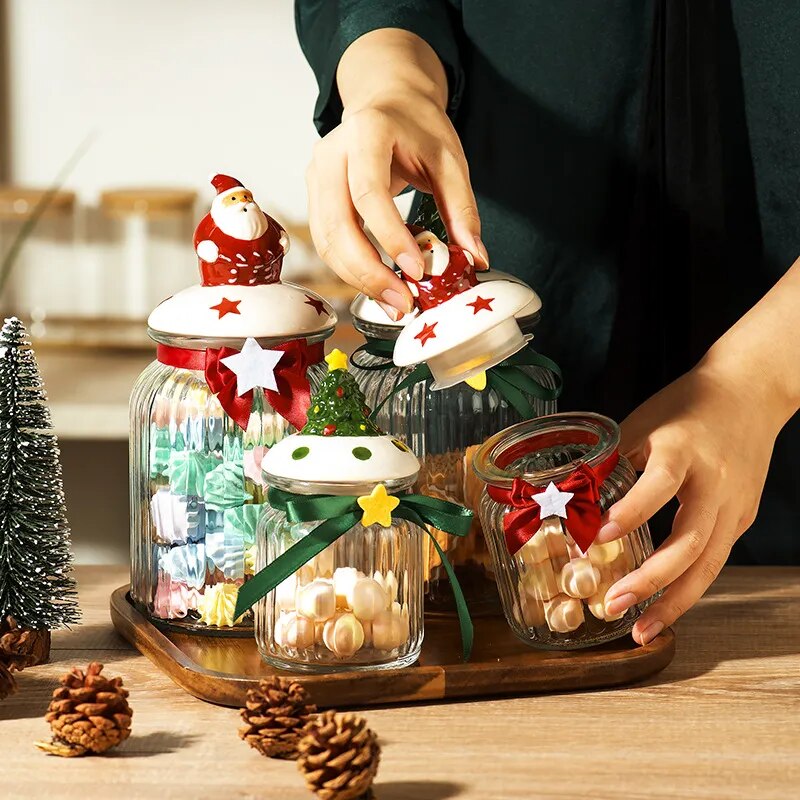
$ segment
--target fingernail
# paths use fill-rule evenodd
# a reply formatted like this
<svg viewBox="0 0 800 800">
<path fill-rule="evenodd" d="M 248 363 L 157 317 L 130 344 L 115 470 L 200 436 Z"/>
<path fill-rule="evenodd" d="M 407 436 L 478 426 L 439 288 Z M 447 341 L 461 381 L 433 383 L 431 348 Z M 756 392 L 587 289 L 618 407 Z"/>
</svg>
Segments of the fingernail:
<svg viewBox="0 0 800 800">
<path fill-rule="evenodd" d="M 391 320 L 395 322 L 399 320 L 402 315 L 397 309 L 381 301 L 377 301 L 378 304 Z"/>
<path fill-rule="evenodd" d="M 637 602 L 637 596 L 629 592 L 611 599 L 607 599 L 605 603 L 605 608 L 606 614 L 610 616 L 625 612 L 633 605 Z"/>
<path fill-rule="evenodd" d="M 420 280 L 423 276 L 424 272 L 423 265 L 419 256 L 415 256 L 408 253 L 403 252 L 396 257 L 395 262 L 400 269 L 408 276 L 416 280 Z"/>
<path fill-rule="evenodd" d="M 476 236 L 474 238 L 475 247 L 482 258 L 485 264 L 485 268 L 488 269 L 489 267 L 489 259 L 488 252 L 485 246 L 480 237 Z"/>
<path fill-rule="evenodd" d="M 640 634 L 641 645 L 643 646 L 649 643 L 657 637 L 663 630 L 665 626 L 664 623 L 660 621 L 656 621 L 651 624 L 643 631 Z"/>
<path fill-rule="evenodd" d="M 396 309 L 402 314 L 406 313 L 410 311 L 408 299 L 403 294 L 392 289 L 386 289 L 381 293 L 381 297 L 384 302 Z"/>
<path fill-rule="evenodd" d="M 596 541 L 601 544 L 620 538 L 623 534 L 620 525 L 614 521 L 609 521 L 601 527 L 597 534 Z"/>
</svg>

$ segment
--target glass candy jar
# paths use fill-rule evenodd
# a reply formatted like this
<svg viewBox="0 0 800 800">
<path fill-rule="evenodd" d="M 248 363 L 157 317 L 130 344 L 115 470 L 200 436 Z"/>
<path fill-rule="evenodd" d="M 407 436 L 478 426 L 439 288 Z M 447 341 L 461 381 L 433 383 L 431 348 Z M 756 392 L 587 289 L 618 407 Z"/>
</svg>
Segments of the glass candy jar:
<svg viewBox="0 0 800 800">
<path fill-rule="evenodd" d="M 156 623 L 192 631 L 223 633 L 252 631 L 252 618 L 233 619 L 237 589 L 254 572 L 256 522 L 266 495 L 260 465 L 266 451 L 305 417 L 297 412 L 320 377 L 324 340 L 332 333 L 337 318 L 329 305 L 314 293 L 279 280 L 286 235 L 275 221 L 263 214 L 263 234 L 247 241 L 219 232 L 226 213 L 262 214 L 247 191 L 231 178 L 232 187 L 216 179 L 217 199 L 197 230 L 202 284 L 180 291 L 159 305 L 148 319 L 148 333 L 158 344 L 158 356 L 141 374 L 131 396 L 130 479 L 131 507 L 131 596 L 136 605 Z"/>
<path fill-rule="evenodd" d="M 408 494 L 416 478 L 420 463 L 404 444 L 377 429 L 368 419 L 363 396 L 354 378 L 345 370 L 345 355 L 335 350 L 328 358 L 330 370 L 312 403 L 308 422 L 301 432 L 284 439 L 264 458 L 264 474 L 270 486 L 269 503 L 258 527 L 257 571 L 274 564 L 288 549 L 316 533 L 323 520 L 298 521 L 288 512 L 290 502 L 310 503 L 323 494 L 340 498 L 358 511 L 347 519 L 344 533 L 277 585 L 256 605 L 256 637 L 262 657 L 273 666 L 304 671 L 336 671 L 401 667 L 417 660 L 423 640 L 423 539 L 428 537 L 422 528 L 390 513 L 399 501 L 394 496 Z"/>
<path fill-rule="evenodd" d="M 354 372 L 363 388 L 368 405 L 379 410 L 374 418 L 380 427 L 408 444 L 420 459 L 421 465 L 416 491 L 465 506 L 476 512 L 470 536 L 459 538 L 438 530 L 432 531 L 453 565 L 473 615 L 497 611 L 497 595 L 492 564 L 477 512 L 482 486 L 471 468 L 473 451 L 491 435 L 520 420 L 523 416 L 491 385 L 482 389 L 463 381 L 438 391 L 432 387 L 433 379 L 428 377 L 396 392 L 396 387 L 412 373 L 414 367 L 396 367 L 391 360 L 392 348 L 399 334 L 417 316 L 408 314 L 396 323 L 371 299 L 359 294 L 351 306 L 354 326 L 368 340 L 365 349 L 353 356 Z M 555 412 L 561 377 L 551 369 L 552 363 L 538 356 L 541 365 L 525 365 L 516 367 L 540 388 L 536 394 L 522 392 L 531 409 L 524 416 L 538 416 Z M 451 612 L 454 608 L 450 585 L 438 554 L 430 541 L 425 539 L 426 604 L 429 610 Z M 517 314 L 517 321 L 524 335 L 530 335 L 540 317 L 541 302 L 534 291 L 527 287 L 531 301 Z M 493 270 L 476 276 L 479 283 L 501 280 L 522 283 L 501 272 Z"/>
<path fill-rule="evenodd" d="M 572 649 L 595 645 L 628 634 L 651 600 L 635 605 L 622 615 L 610 616 L 605 612 L 604 596 L 613 583 L 640 566 L 653 550 L 647 522 L 626 537 L 604 544 L 593 543 L 602 513 L 629 491 L 637 477 L 628 461 L 618 455 L 619 429 L 612 420 L 593 413 L 565 413 L 519 423 L 489 438 L 477 452 L 474 461 L 475 472 L 486 484 L 479 510 L 489 542 L 505 616 L 516 635 L 529 644 L 545 648 Z"/>
</svg>

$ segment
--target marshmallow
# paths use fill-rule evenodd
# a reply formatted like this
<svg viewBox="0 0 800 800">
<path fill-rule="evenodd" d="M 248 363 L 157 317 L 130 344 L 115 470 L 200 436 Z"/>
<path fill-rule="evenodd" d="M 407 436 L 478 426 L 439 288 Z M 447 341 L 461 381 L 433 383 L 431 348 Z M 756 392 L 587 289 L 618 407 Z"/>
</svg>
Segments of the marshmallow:
<svg viewBox="0 0 800 800">
<path fill-rule="evenodd" d="M 313 568 L 317 577 L 331 578 L 334 571 L 335 556 L 333 546 L 328 546 L 308 562 Z"/>
<path fill-rule="evenodd" d="M 545 619 L 551 631 L 559 633 L 567 633 L 575 630 L 583 624 L 584 620 L 583 606 L 580 600 L 563 595 L 559 595 L 544 603 Z"/>
<path fill-rule="evenodd" d="M 297 612 L 308 619 L 317 621 L 330 619 L 334 615 L 336 608 L 336 598 L 332 581 L 319 578 L 304 586 L 299 588 L 297 592 L 296 605 Z"/>
<path fill-rule="evenodd" d="M 566 562 L 569 558 L 567 539 L 562 528 L 561 523 L 557 518 L 548 518 L 543 524 L 541 529 L 544 535 L 547 548 L 550 559 L 554 562 Z"/>
<path fill-rule="evenodd" d="M 554 571 L 549 561 L 544 562 L 536 565 L 528 570 L 523 577 L 522 583 L 526 593 L 535 599 L 548 600 L 555 596 L 559 592 Z"/>
<path fill-rule="evenodd" d="M 352 587 L 351 606 L 354 614 L 361 620 L 372 621 L 379 612 L 389 607 L 389 598 L 380 584 L 375 579 L 363 577 L 356 580 Z"/>
<path fill-rule="evenodd" d="M 528 595 L 524 590 L 520 590 L 519 597 L 522 620 L 525 626 L 531 628 L 539 627 L 545 624 L 544 608 L 541 602 L 535 598 Z"/>
<path fill-rule="evenodd" d="M 280 616 L 275 624 L 273 637 L 276 643 L 281 647 L 302 650 L 314 647 L 315 638 L 315 626 L 313 621 L 298 615 L 293 611 Z"/>
<path fill-rule="evenodd" d="M 392 570 L 388 570 L 384 575 L 379 571 L 375 571 L 372 578 L 383 588 L 390 601 L 394 601 L 398 593 L 398 582 L 397 578 Z"/>
<path fill-rule="evenodd" d="M 559 574 L 559 582 L 561 591 L 571 597 L 581 599 L 590 597 L 596 593 L 601 579 L 600 570 L 587 558 L 578 558 L 566 563 Z"/>
<path fill-rule="evenodd" d="M 586 554 L 592 562 L 597 565 L 602 565 L 609 564 L 622 554 L 623 550 L 623 543 L 619 538 L 603 544 L 594 543 L 590 546 Z"/>
<path fill-rule="evenodd" d="M 587 599 L 586 604 L 593 616 L 600 620 L 610 622 L 618 620 L 623 617 L 625 612 L 620 612 L 615 615 L 607 615 L 605 608 L 605 597 L 611 584 L 602 583 L 598 588 L 597 593 Z"/>
<path fill-rule="evenodd" d="M 308 563 L 299 568 L 295 574 L 299 585 L 305 585 L 311 582 L 315 577 L 315 571 L 313 567 L 310 563 Z"/>
<path fill-rule="evenodd" d="M 372 633 L 373 645 L 376 649 L 385 650 L 391 650 L 400 647 L 406 643 L 409 637 L 410 628 L 408 620 L 408 614 L 407 607 L 404 614 L 398 603 L 393 603 L 391 609 L 380 611 L 372 621 Z"/>
<path fill-rule="evenodd" d="M 546 537 L 544 533 L 544 526 L 543 526 L 519 550 L 519 555 L 527 566 L 532 567 L 549 559 Z"/>
<path fill-rule="evenodd" d="M 275 588 L 275 603 L 278 608 L 283 611 L 291 611 L 295 610 L 295 598 L 297 587 L 297 579 L 295 575 L 290 575 Z"/>
<path fill-rule="evenodd" d="M 333 574 L 333 582 L 337 607 L 342 608 L 352 607 L 352 591 L 356 581 L 360 576 L 358 570 L 352 567 L 340 567 L 335 570 Z"/>
<path fill-rule="evenodd" d="M 339 658 L 348 658 L 352 656 L 363 646 L 365 639 L 363 627 L 357 618 L 351 613 L 344 613 L 325 623 L 323 634 L 323 641 L 327 648 Z"/>
</svg>

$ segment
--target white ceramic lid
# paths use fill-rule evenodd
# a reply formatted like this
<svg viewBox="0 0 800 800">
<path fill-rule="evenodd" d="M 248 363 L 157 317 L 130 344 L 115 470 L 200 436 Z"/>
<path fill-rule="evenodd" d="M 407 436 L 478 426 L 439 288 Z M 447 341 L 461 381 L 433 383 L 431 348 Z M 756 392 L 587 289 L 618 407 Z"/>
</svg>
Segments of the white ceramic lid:
<svg viewBox="0 0 800 800">
<path fill-rule="evenodd" d="M 410 314 L 406 314 L 397 321 L 392 320 L 375 300 L 361 293 L 353 299 L 350 308 L 351 315 L 357 320 L 377 325 L 392 327 L 399 329 L 403 328 L 420 315 L 415 308 Z M 520 319 L 531 316 L 539 312 L 542 306 L 542 301 L 536 292 L 521 280 L 511 275 L 498 270 L 492 270 L 475 273 L 479 283 L 496 281 L 501 280 L 518 284 L 527 288 L 530 293 L 530 301 L 515 315 Z"/>
<path fill-rule="evenodd" d="M 279 283 L 251 286 L 234 285 L 226 286 L 192 286 L 177 293 L 157 306 L 149 316 L 148 325 L 153 331 L 166 334 L 213 338 L 276 338 L 310 336 L 328 331 L 337 324 L 337 316 L 330 304 L 313 291 L 288 283 Z"/>
</svg>

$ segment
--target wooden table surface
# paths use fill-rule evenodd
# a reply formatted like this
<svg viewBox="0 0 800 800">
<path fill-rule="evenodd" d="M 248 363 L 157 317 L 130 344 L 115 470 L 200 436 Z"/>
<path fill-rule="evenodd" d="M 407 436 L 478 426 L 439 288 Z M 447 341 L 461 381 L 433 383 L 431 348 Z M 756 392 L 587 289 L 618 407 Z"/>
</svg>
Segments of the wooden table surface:
<svg viewBox="0 0 800 800">
<path fill-rule="evenodd" d="M 724 799 L 792 798 L 800 796 L 800 637 L 797 608 L 800 601 L 800 568 L 727 568 L 707 596 L 677 625 L 678 651 L 672 665 L 651 680 L 629 689 L 367 710 L 366 714 L 384 750 L 375 790 L 378 800 L 504 800 L 550 798 L 659 798 Z M 310 799 L 294 763 L 266 759 L 237 739 L 237 711 L 206 704 L 187 695 L 117 636 L 108 618 L 108 595 L 128 579 L 121 567 L 85 567 L 78 570 L 84 623 L 73 630 L 55 633 L 52 663 L 19 674 L 19 692 L 0 704 L 0 798 L 159 798 L 274 798 L 282 800 Z M 134 717 L 132 737 L 111 756 L 61 760 L 38 752 L 32 743 L 48 734 L 42 717 L 58 676 L 73 666 L 100 659 L 112 675 L 121 674 L 130 690 Z"/>
</svg>

